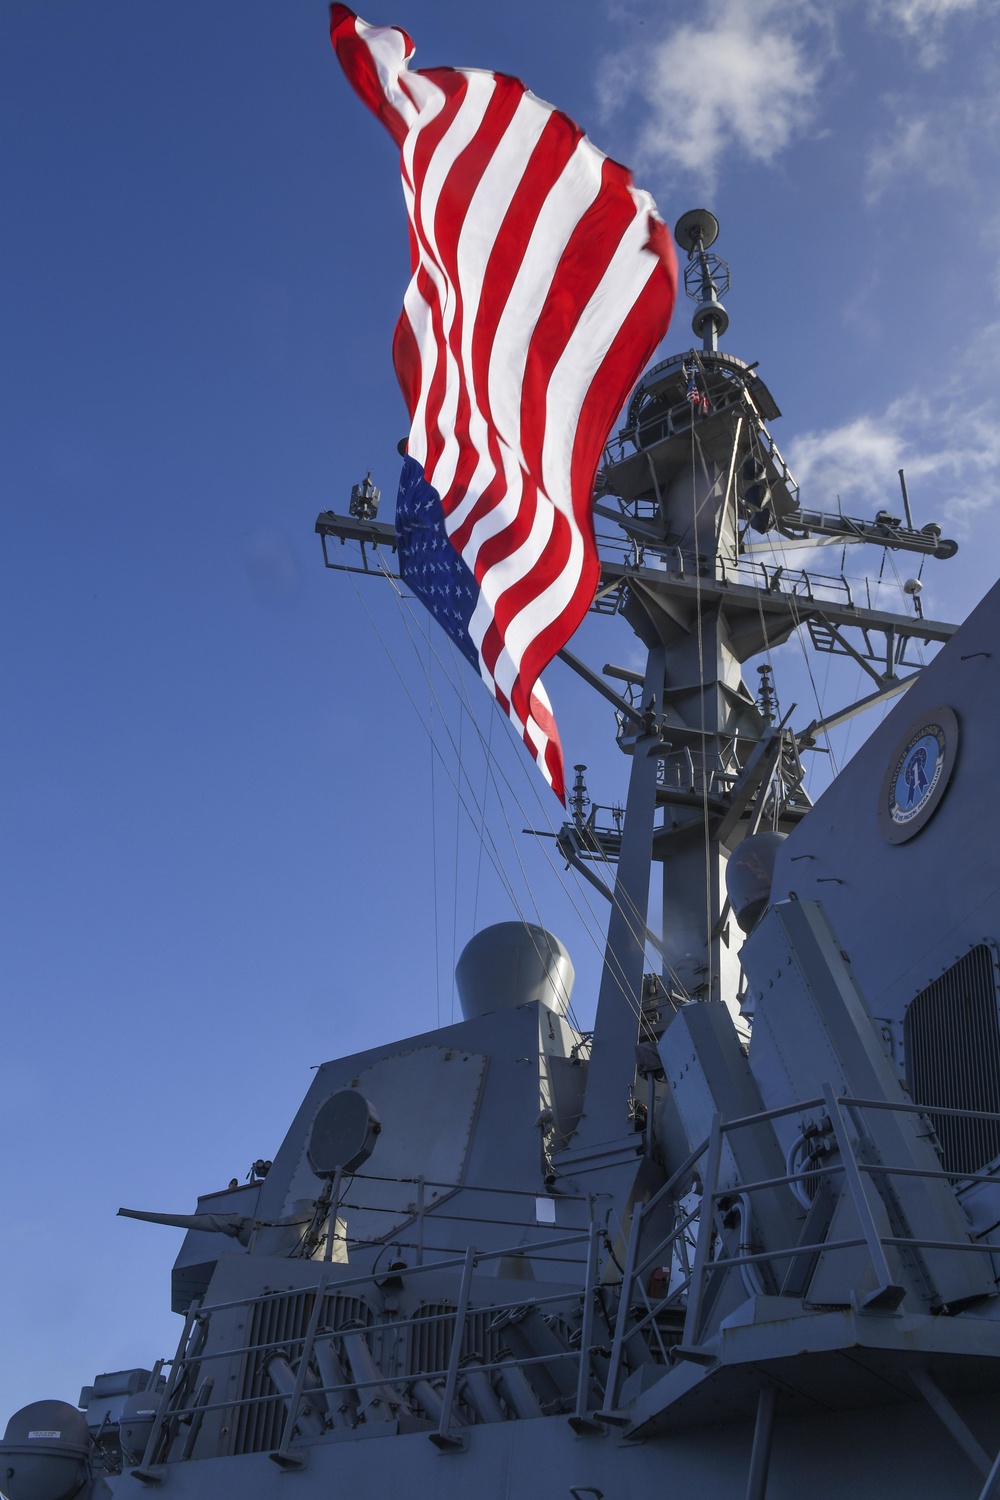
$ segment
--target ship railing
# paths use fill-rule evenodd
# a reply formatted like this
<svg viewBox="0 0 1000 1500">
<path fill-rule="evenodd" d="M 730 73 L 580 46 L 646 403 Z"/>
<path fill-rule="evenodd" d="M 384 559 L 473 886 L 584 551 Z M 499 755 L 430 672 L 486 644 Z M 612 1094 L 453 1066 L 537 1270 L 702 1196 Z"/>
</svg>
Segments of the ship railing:
<svg viewBox="0 0 1000 1500">
<path fill-rule="evenodd" d="M 469 1196 L 527 1201 L 535 1205 L 536 1227 L 540 1230 L 559 1229 L 554 1217 L 558 1205 L 589 1203 L 586 1195 L 560 1191 L 557 1195 L 533 1189 L 510 1188 L 439 1180 L 421 1175 L 411 1177 L 366 1173 L 355 1176 L 347 1190 L 350 1195 L 339 1200 L 337 1208 L 357 1213 L 377 1214 L 392 1218 L 395 1223 L 383 1233 L 366 1237 L 335 1234 L 335 1243 L 348 1250 L 365 1250 L 381 1247 L 410 1251 L 415 1254 L 417 1265 L 421 1265 L 425 1254 L 455 1254 L 455 1245 L 434 1245 L 426 1242 L 427 1224 L 457 1222 L 471 1225 L 510 1227 L 512 1216 L 488 1217 L 465 1206 L 461 1213 L 452 1214 L 442 1211 L 460 1195 L 467 1206 Z M 414 1188 L 413 1202 L 406 1206 L 358 1201 L 366 1183 L 380 1183 Z M 541 1204 L 554 1215 L 552 1219 L 540 1217 Z M 407 1229 L 416 1237 L 410 1240 L 402 1237 Z M 428 1198 L 436 1189 L 439 1196 Z"/>
<path fill-rule="evenodd" d="M 782 552 L 782 538 L 776 537 L 773 556 L 743 555 L 737 558 L 720 551 L 718 555 L 679 546 L 675 543 L 658 544 L 644 539 L 640 549 L 659 558 L 660 570 L 668 576 L 680 580 L 717 577 L 723 583 L 746 586 L 765 594 L 776 594 L 802 601 L 803 605 L 834 603 L 854 608 L 855 602 L 850 582 L 844 573 L 825 573 L 810 569 L 789 566 Z M 768 537 L 762 537 L 759 546 L 768 547 Z M 607 543 L 614 546 L 621 550 L 621 544 Z"/>
<path fill-rule="evenodd" d="M 606 1345 L 595 1341 L 594 1323 L 601 1230 L 593 1220 L 585 1230 L 487 1251 L 470 1246 L 464 1254 L 400 1269 L 407 1282 L 460 1271 L 454 1305 L 404 1318 L 391 1315 L 349 1328 L 329 1327 L 323 1320 L 332 1298 L 352 1290 L 372 1289 L 374 1272 L 342 1276 L 338 1265 L 317 1261 L 317 1278 L 306 1285 L 270 1291 L 258 1298 L 240 1298 L 204 1307 L 199 1301 L 192 1304 L 140 1465 L 131 1472 L 140 1480 L 153 1485 L 162 1481 L 164 1464 L 193 1458 L 206 1418 L 214 1415 L 231 1426 L 240 1412 L 284 1405 L 285 1413 L 276 1442 L 265 1445 L 278 1465 L 292 1469 L 303 1464 L 303 1440 L 324 1436 L 326 1416 L 307 1424 L 309 1411 L 333 1414 L 336 1398 L 364 1406 L 367 1392 L 397 1392 L 399 1408 L 411 1411 L 409 1392 L 420 1383 L 440 1385 L 433 1401 L 441 1407 L 429 1436 L 441 1448 L 462 1446 L 461 1428 L 474 1419 L 474 1409 L 458 1410 L 462 1389 L 469 1376 L 462 1363 L 475 1353 L 474 1374 L 508 1380 L 512 1371 L 542 1370 L 558 1388 L 558 1407 L 580 1431 L 593 1425 L 592 1413 L 601 1384 L 593 1356 L 608 1356 Z M 367 1377 L 347 1359 L 350 1379 L 321 1381 L 311 1369 L 317 1340 L 339 1343 L 359 1332 L 368 1344 L 381 1336 L 400 1348 L 400 1336 L 412 1330 L 431 1334 L 439 1324 L 447 1361 L 378 1370 Z M 556 1291 L 512 1301 L 510 1295 L 472 1303 L 473 1274 L 481 1264 L 514 1257 L 551 1256 L 553 1251 L 586 1246 L 582 1279 Z M 215 1349 L 205 1347 L 212 1317 L 289 1297 L 290 1293 L 312 1303 L 306 1330 L 287 1336 Z M 538 1353 L 498 1349 L 489 1359 L 465 1347 L 475 1332 L 470 1320 L 496 1319 L 525 1309 L 563 1313 L 566 1322 L 580 1325 L 571 1345 L 556 1331 L 550 1346 Z M 277 1356 L 295 1371 L 291 1392 L 274 1386 L 253 1395 L 212 1399 L 215 1382 L 205 1369 L 238 1362 L 262 1370 Z M 539 1417 L 546 1412 L 530 1381 L 525 1401 L 534 1400 Z"/>
<path fill-rule="evenodd" d="M 705 1296 L 711 1276 L 739 1272 L 748 1298 L 764 1292 L 762 1274 L 779 1266 L 812 1265 L 814 1256 L 864 1249 L 875 1280 L 875 1290 L 856 1299 L 861 1310 L 888 1311 L 898 1306 L 906 1291 L 894 1282 L 889 1253 L 947 1252 L 997 1255 L 997 1245 L 978 1239 L 939 1239 L 886 1231 L 879 1225 L 877 1207 L 885 1207 L 881 1188 L 895 1178 L 914 1178 L 966 1185 L 1000 1182 L 997 1173 L 915 1167 L 862 1159 L 852 1139 L 844 1111 L 857 1123 L 869 1109 L 918 1116 L 929 1125 L 938 1116 L 1000 1123 L 998 1112 L 853 1097 L 826 1087 L 821 1095 L 726 1122 L 716 1113 L 709 1135 L 685 1158 L 662 1187 L 633 1213 L 607 1379 L 605 1416 L 613 1419 L 623 1374 L 636 1363 L 629 1353 L 637 1347 L 667 1367 L 682 1359 L 711 1364 L 717 1356 L 703 1344 Z M 721 1254 L 719 1209 L 741 1200 L 745 1207 L 753 1195 L 798 1186 L 808 1193 L 834 1178 L 844 1178 L 859 1222 L 859 1234 L 834 1240 L 823 1237 L 754 1250 L 750 1223 L 741 1223 L 741 1238 L 735 1253 Z M 726 1139 L 738 1131 L 821 1110 L 839 1160 L 757 1180 L 719 1183 Z M 672 1228 L 648 1248 L 643 1244 L 652 1215 L 672 1201 L 676 1212 Z M 788 1276 L 776 1293 L 801 1303 L 801 1291 L 788 1290 Z M 865 1182 L 872 1182 L 880 1199 L 873 1205 Z"/>
<path fill-rule="evenodd" d="M 762 592 L 790 596 L 811 603 L 839 603 L 854 608 L 853 594 L 846 575 L 820 573 L 809 569 L 789 568 L 781 556 L 781 539 L 775 541 L 775 555 L 773 560 L 743 556 L 736 560 L 721 553 L 718 562 L 723 580 L 752 587 Z M 766 546 L 766 536 L 761 542 Z"/>
</svg>

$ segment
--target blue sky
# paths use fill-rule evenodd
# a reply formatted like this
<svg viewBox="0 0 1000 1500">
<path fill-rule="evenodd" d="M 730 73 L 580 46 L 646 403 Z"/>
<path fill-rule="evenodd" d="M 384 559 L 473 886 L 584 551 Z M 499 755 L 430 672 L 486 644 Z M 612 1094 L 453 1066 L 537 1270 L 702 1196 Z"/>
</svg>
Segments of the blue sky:
<svg viewBox="0 0 1000 1500">
<path fill-rule="evenodd" d="M 3 238 L 2 764 L 4 1071 L 0 1281 L 8 1358 L 0 1375 L 0 1416 L 44 1395 L 72 1399 L 95 1374 L 172 1353 L 178 1332 L 167 1301 L 176 1232 L 114 1219 L 118 1205 L 181 1211 L 276 1148 L 317 1062 L 450 1019 L 453 959 L 475 927 L 520 913 L 550 925 L 572 948 L 581 1016 L 593 1009 L 601 915 L 521 829 L 548 826 L 557 809 L 470 677 L 456 677 L 446 647 L 379 582 L 325 572 L 312 524 L 320 508 L 346 508 L 350 487 L 371 468 L 390 512 L 405 421 L 388 350 L 407 274 L 405 223 L 391 143 L 339 76 L 320 2 L 60 3 L 6 6 L 0 16 Z M 997 551 L 1000 249 L 997 5 L 986 0 L 706 0 L 701 6 L 609 0 L 475 7 L 438 0 L 411 0 L 368 18 L 407 26 L 422 64 L 451 63 L 510 70 L 574 117 L 656 195 L 666 221 L 703 202 L 717 212 L 733 275 L 727 348 L 760 366 L 784 413 L 774 432 L 810 502 L 866 513 L 897 500 L 896 469 L 905 464 L 917 524 L 936 519 L 962 544 L 957 560 L 924 569 L 926 613 L 958 620 L 994 581 Z M 623 798 L 625 766 L 610 745 L 611 717 L 558 666 L 547 677 L 570 763 L 585 760 L 599 801 Z M 576 646 L 592 662 L 635 659 L 627 633 L 606 637 L 589 621 Z M 683 303 L 663 352 L 692 342 Z M 491 783 L 479 737 L 489 739 L 501 767 Z M 473 827 L 485 795 L 490 844 Z"/>
</svg>

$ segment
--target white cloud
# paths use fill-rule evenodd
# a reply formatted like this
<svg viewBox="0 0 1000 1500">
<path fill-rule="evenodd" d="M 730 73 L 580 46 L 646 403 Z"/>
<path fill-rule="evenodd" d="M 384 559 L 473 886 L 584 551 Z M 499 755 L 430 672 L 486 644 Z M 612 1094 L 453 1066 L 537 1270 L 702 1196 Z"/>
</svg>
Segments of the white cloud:
<svg viewBox="0 0 1000 1500">
<path fill-rule="evenodd" d="M 898 115 L 890 136 L 873 147 L 869 153 L 865 182 L 867 202 L 875 202 L 892 186 L 917 176 L 933 186 L 948 186 L 960 174 L 965 153 L 965 145 L 960 134 L 944 122 L 945 128 L 929 114 Z"/>
<path fill-rule="evenodd" d="M 943 57 L 943 32 L 947 22 L 962 14 L 969 16 L 976 12 L 983 14 L 996 10 L 998 0 L 877 0 L 873 13 L 873 18 L 904 34 L 917 44 L 919 61 L 927 68 L 936 65 Z"/>
<path fill-rule="evenodd" d="M 877 10 L 888 15 L 911 33 L 918 33 L 929 26 L 943 23 L 957 13 L 992 7 L 991 0 L 975 0 L 882 0 Z"/>
<path fill-rule="evenodd" d="M 646 116 L 636 144 L 636 167 L 647 172 L 671 167 L 689 172 L 711 190 L 723 156 L 729 153 L 769 164 L 812 119 L 817 85 L 832 48 L 831 34 L 812 6 L 799 0 L 759 0 L 752 8 L 742 0 L 711 0 L 699 10 L 699 20 L 678 25 L 640 51 L 634 47 L 615 54 L 603 68 L 598 91 L 606 116 L 640 100 Z"/>
<path fill-rule="evenodd" d="M 997 373 L 995 357 L 987 364 L 977 361 L 975 350 L 962 366 L 979 372 L 978 390 L 964 390 L 957 381 L 932 396 L 922 389 L 892 401 L 882 412 L 865 415 L 828 431 L 801 435 L 789 445 L 789 463 L 799 484 L 804 508 L 843 508 L 845 513 L 865 516 L 882 507 L 897 511 L 899 499 L 898 468 L 904 468 L 917 526 L 932 520 L 947 526 L 961 538 L 967 534 L 974 514 L 1000 502 L 1000 398 L 993 393 Z M 977 343 L 977 350 L 984 352 L 1000 333 L 994 326 Z"/>
<path fill-rule="evenodd" d="M 997 67 L 988 60 L 984 67 L 963 70 L 963 92 L 958 98 L 952 90 L 932 96 L 925 87 L 916 95 L 887 95 L 883 102 L 893 118 L 888 135 L 869 150 L 865 182 L 866 198 L 873 203 L 895 185 L 910 185 L 915 179 L 935 188 L 947 188 L 974 196 L 973 201 L 981 201 L 980 181 L 985 163 L 992 174 L 1000 138 L 1000 105 Z"/>
<path fill-rule="evenodd" d="M 723 165 L 751 162 L 769 165 L 815 122 L 822 102 L 820 91 L 831 63 L 840 57 L 837 32 L 844 32 L 849 62 L 854 28 L 862 19 L 910 43 L 908 50 L 925 69 L 943 60 L 947 28 L 961 18 L 975 23 L 1000 12 L 1000 0 L 836 0 L 753 0 L 704 0 L 692 20 L 656 20 L 653 9 L 645 10 L 641 29 L 635 25 L 634 0 L 610 0 L 633 40 L 603 62 L 597 87 L 605 119 L 627 109 L 640 122 L 627 156 L 645 176 L 689 174 L 706 190 L 713 191 Z M 995 112 L 995 80 L 987 79 L 974 100 L 963 90 L 929 102 L 924 87 L 918 100 L 889 99 L 897 117 L 886 139 L 870 152 L 867 189 L 874 200 L 898 174 L 919 174 L 936 185 L 955 179 L 975 137 L 973 115 Z M 967 84 L 969 68 L 987 62 L 991 49 L 985 36 L 963 65 Z"/>
</svg>

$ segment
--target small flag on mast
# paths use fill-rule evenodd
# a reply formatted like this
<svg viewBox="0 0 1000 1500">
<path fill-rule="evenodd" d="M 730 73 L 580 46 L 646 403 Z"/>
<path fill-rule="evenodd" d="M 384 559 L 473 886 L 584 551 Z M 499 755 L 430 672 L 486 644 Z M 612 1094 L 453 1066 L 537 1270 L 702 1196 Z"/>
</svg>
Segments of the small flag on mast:
<svg viewBox="0 0 1000 1500">
<path fill-rule="evenodd" d="M 688 376 L 686 392 L 686 399 L 691 406 L 693 416 L 700 411 L 703 415 L 708 413 L 710 409 L 710 403 L 707 395 L 699 391 L 697 383 L 697 367 L 693 362 L 685 366 Z"/>
<path fill-rule="evenodd" d="M 507 75 L 451 68 L 409 70 L 414 44 L 401 28 L 370 26 L 341 4 L 331 6 L 331 37 L 347 78 L 400 146 L 402 185 L 409 217 L 412 276 L 394 338 L 393 358 L 412 421 L 395 514 L 402 576 L 483 677 L 561 801 L 566 795 L 559 734 L 539 674 L 569 639 L 588 609 L 601 576 L 591 510 L 594 479 L 608 433 L 637 377 L 667 329 L 676 291 L 676 265 L 670 238 L 649 194 L 636 188 L 627 170 L 600 153 L 573 122 Z"/>
</svg>

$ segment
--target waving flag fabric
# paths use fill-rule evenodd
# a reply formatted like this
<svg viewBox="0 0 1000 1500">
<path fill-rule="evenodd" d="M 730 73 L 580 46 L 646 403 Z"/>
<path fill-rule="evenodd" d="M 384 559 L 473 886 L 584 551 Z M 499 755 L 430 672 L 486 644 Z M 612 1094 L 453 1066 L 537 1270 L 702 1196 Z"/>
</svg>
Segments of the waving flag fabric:
<svg viewBox="0 0 1000 1500">
<path fill-rule="evenodd" d="M 335 3 L 330 28 L 337 55 L 354 89 L 385 125 L 400 148 L 403 189 L 409 216 L 412 276 L 394 338 L 393 358 L 411 420 L 396 520 L 402 575 L 480 672 L 556 792 L 564 801 L 563 753 L 540 673 L 572 635 L 591 603 L 600 573 L 590 508 L 595 474 L 610 427 L 668 324 L 677 281 L 671 240 L 648 194 L 635 188 L 628 171 L 599 152 L 568 117 L 535 97 L 517 79 L 485 71 L 444 68 L 410 71 L 413 41 L 399 28 L 371 26 Z"/>
</svg>

